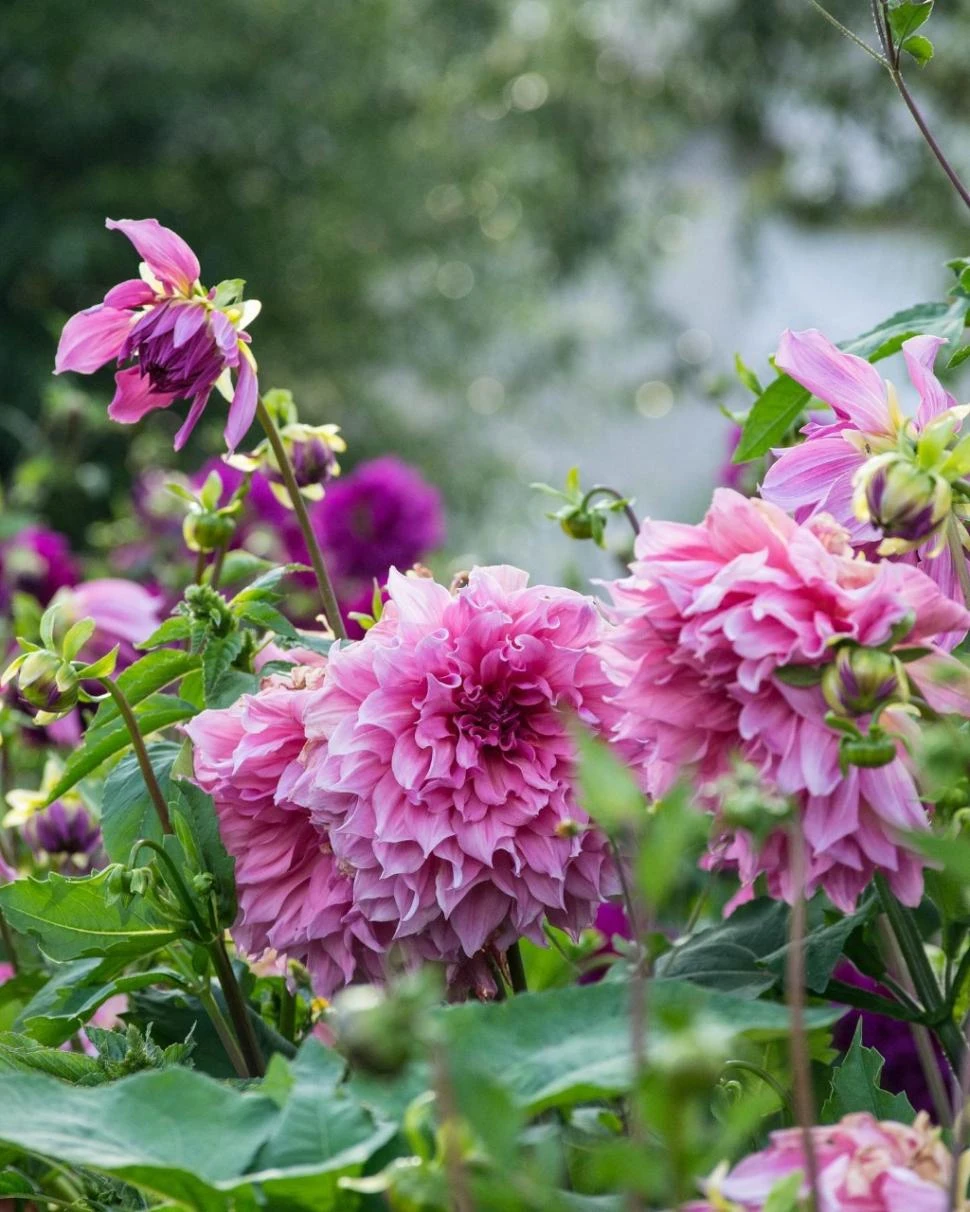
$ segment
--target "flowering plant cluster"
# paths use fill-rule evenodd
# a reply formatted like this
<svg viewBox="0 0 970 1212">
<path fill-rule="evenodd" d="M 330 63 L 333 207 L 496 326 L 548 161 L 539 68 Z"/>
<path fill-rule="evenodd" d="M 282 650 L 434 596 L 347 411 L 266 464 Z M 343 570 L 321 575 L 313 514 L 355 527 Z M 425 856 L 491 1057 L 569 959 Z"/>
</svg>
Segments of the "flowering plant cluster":
<svg viewBox="0 0 970 1212">
<path fill-rule="evenodd" d="M 639 520 L 627 492 L 569 474 L 553 518 L 568 538 L 605 544 L 619 526 L 633 529 L 633 556 L 615 579 L 580 589 L 538 584 L 509 563 L 448 567 L 441 496 L 394 454 L 355 464 L 338 427 L 284 390 L 261 390 L 241 279 L 205 289 L 197 256 L 176 233 L 152 219 L 112 221 L 144 258 L 140 273 L 64 324 L 55 369 L 91 375 L 116 363 L 112 419 L 152 426 L 151 412 L 186 402 L 177 450 L 220 394 L 226 402 L 225 453 L 184 474 L 157 469 L 132 487 L 133 525 L 105 568 L 38 521 L 10 529 L 0 543 L 3 801 L 0 850 L 0 1196 L 34 1208 L 688 1209 L 692 1212 L 947 1212 L 968 1207 L 970 880 L 970 435 L 945 371 L 965 359 L 970 290 L 965 262 L 947 301 L 913 308 L 839 348 L 816 330 L 782 334 L 767 389 L 739 362 L 755 400 L 733 437 L 735 465 L 698 523 Z M 930 4 L 875 6 L 887 63 L 896 81 Z M 902 401 L 874 363 L 899 354 L 916 398 Z"/>
</svg>

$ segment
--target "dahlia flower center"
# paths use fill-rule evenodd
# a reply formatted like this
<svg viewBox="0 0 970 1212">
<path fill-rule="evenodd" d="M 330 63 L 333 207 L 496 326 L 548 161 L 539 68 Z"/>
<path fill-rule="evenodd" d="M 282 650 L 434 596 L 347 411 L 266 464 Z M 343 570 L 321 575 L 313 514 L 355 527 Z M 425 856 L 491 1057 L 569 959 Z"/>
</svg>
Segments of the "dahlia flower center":
<svg viewBox="0 0 970 1212">
<path fill-rule="evenodd" d="M 122 354 L 123 358 L 137 357 L 140 372 L 149 378 L 154 391 L 188 398 L 213 384 L 223 370 L 225 357 L 210 328 L 208 317 L 204 316 L 196 331 L 181 343 L 176 344 L 175 330 L 178 314 L 194 304 L 167 304 L 150 310 L 136 323 L 129 334 Z"/>
<path fill-rule="evenodd" d="M 521 707 L 504 690 L 490 690 L 477 685 L 465 689 L 460 697 L 457 725 L 462 735 L 471 739 L 481 746 L 498 749 L 506 753 L 515 747 L 521 724 Z"/>
</svg>

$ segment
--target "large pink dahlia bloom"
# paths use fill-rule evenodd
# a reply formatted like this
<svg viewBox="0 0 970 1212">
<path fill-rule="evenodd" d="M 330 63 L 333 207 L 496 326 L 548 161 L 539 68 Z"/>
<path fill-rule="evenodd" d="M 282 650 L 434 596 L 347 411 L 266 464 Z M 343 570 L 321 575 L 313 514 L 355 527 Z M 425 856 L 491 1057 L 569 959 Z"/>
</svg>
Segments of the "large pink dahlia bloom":
<svg viewBox="0 0 970 1212">
<path fill-rule="evenodd" d="M 936 635 L 969 627 L 970 614 L 914 566 L 868 561 L 852 551 L 845 531 L 830 518 L 818 517 L 801 526 L 772 504 L 721 488 L 699 526 L 645 521 L 638 538 L 631 577 L 611 585 L 619 625 L 606 644 L 606 662 L 617 688 L 612 701 L 621 714 L 613 735 L 651 795 L 663 796 L 682 772 L 691 767 L 708 786 L 730 771 L 735 755 L 754 765 L 770 785 L 796 802 L 807 851 L 807 892 L 823 887 L 835 903 L 848 911 L 876 871 L 883 871 L 901 901 L 917 904 L 922 888 L 921 861 L 901 844 L 898 832 L 926 828 L 926 817 L 901 744 L 894 760 L 877 768 L 840 767 L 839 735 L 824 723 L 828 707 L 818 686 L 787 685 L 777 671 L 791 665 L 826 666 L 833 662 L 835 640 L 872 648 L 892 643 L 896 626 L 909 616 L 915 620 L 903 643 L 932 647 Z M 721 857 L 738 863 L 745 899 L 759 873 L 765 872 L 772 895 L 793 898 L 785 830 L 778 829 L 760 849 L 743 831 L 725 841 Z M 908 679 L 938 711 L 966 709 L 967 669 L 954 658 L 935 650 L 906 666 Z M 890 708 L 880 722 L 902 728 L 906 720 Z"/>
<path fill-rule="evenodd" d="M 328 835 L 343 868 L 352 873 L 354 902 L 387 941 L 402 941 L 407 952 L 461 966 L 488 946 L 503 950 L 523 935 L 542 943 L 542 920 L 574 932 L 591 924 L 600 901 L 617 890 L 606 838 L 592 827 L 576 796 L 572 717 L 594 727 L 600 725 L 607 685 L 595 647 L 604 626 L 593 600 L 567 590 L 528 586 L 525 572 L 501 566 L 473 569 L 466 587 L 453 594 L 432 580 L 391 573 L 385 614 L 360 642 L 331 652 L 325 684 L 308 705 L 306 771 L 293 793 Z"/>
<path fill-rule="evenodd" d="M 816 330 L 788 331 L 783 334 L 775 360 L 778 369 L 785 372 L 831 408 L 835 418 L 827 424 L 814 418 L 801 430 L 807 439 L 799 445 L 774 451 L 775 460 L 763 479 L 761 495 L 802 521 L 822 511 L 833 516 L 849 533 L 854 546 L 877 544 L 883 533 L 869 521 L 859 520 L 854 507 L 856 477 L 869 458 L 896 449 L 901 433 L 915 440 L 932 423 L 951 410 L 958 429 L 962 411 L 934 374 L 935 359 L 945 339 L 927 335 L 910 338 L 901 345 L 907 371 L 920 402 L 913 417 L 905 416 L 898 406 L 893 389 L 867 360 L 841 351 Z M 949 547 L 935 536 L 918 548 L 915 560 L 954 600 L 964 600 Z"/>
<path fill-rule="evenodd" d="M 234 859 L 239 913 L 231 933 L 240 949 L 255 959 L 269 949 L 306 964 L 318 993 L 327 996 L 356 977 L 378 980 L 382 973 L 380 951 L 369 927 L 352 903 L 352 885 L 332 853 L 326 831 L 312 821 L 308 812 L 289 798 L 294 778 L 303 771 L 298 761 L 305 743 L 304 718 L 322 669 L 300 667 L 287 678 L 273 677 L 254 695 L 244 696 L 228 709 L 204 711 L 185 726 L 193 742 L 196 782 L 213 797 L 225 846 Z"/>
<path fill-rule="evenodd" d="M 126 234 L 143 260 L 140 278 L 128 280 L 110 289 L 102 303 L 75 314 L 64 327 L 56 353 L 55 372 L 93 373 L 112 360 L 125 367 L 116 373 L 116 392 L 107 412 L 116 422 L 135 423 L 152 410 L 167 407 L 177 398 L 191 401 L 188 416 L 175 437 L 175 450 L 181 449 L 196 425 L 215 386 L 235 372 L 235 383 L 224 436 L 229 448 L 234 449 L 251 425 L 258 401 L 256 368 L 245 329 L 260 309 L 255 301 L 242 302 L 231 288 L 224 296 L 218 287 L 208 291 L 200 283 L 200 265 L 193 251 L 177 234 L 154 220 L 106 220 L 106 227 Z"/>
<path fill-rule="evenodd" d="M 877 1120 L 869 1113 L 852 1113 L 835 1125 L 811 1128 L 818 1170 L 818 1212 L 949 1212 L 949 1189 L 953 1157 L 924 1112 L 911 1125 Z M 769 1147 L 744 1159 L 727 1173 L 717 1173 L 703 1184 L 708 1200 L 688 1204 L 684 1212 L 709 1212 L 730 1208 L 742 1212 L 762 1212 L 774 1186 L 797 1171 L 807 1172 L 802 1129 L 796 1127 L 772 1133 Z M 807 1183 L 800 1189 L 803 1199 L 808 1193 Z M 966 1207 L 961 1197 L 958 1208 Z"/>
</svg>

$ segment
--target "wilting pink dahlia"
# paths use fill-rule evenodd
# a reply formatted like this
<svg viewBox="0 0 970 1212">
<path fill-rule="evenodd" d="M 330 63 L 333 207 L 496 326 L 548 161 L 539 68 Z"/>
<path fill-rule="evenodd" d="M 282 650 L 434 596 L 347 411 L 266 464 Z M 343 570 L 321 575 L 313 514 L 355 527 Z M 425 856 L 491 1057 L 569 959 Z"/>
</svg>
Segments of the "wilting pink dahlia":
<svg viewBox="0 0 970 1212">
<path fill-rule="evenodd" d="M 253 422 L 258 398 L 256 367 L 245 328 L 258 313 L 259 303 L 242 301 L 233 282 L 208 290 L 199 282 L 200 266 L 195 254 L 179 236 L 153 219 L 108 221 L 106 227 L 124 232 L 143 259 L 140 278 L 120 283 L 108 292 L 102 303 L 74 315 L 64 327 L 56 354 L 55 372 L 92 373 L 113 359 L 122 367 L 116 374 L 116 392 L 107 412 L 116 422 L 135 423 L 151 410 L 168 407 L 175 399 L 191 400 L 188 416 L 175 437 L 175 450 L 181 449 L 198 421 L 215 385 L 235 371 L 235 383 L 224 438 L 233 450 Z"/>
<path fill-rule="evenodd" d="M 828 513 L 846 528 L 855 546 L 873 546 L 883 539 L 883 551 L 916 551 L 916 560 L 953 599 L 963 601 L 952 556 L 940 530 L 950 511 L 950 489 L 945 477 L 928 474 L 907 457 L 930 425 L 951 420 L 953 433 L 959 430 L 964 413 L 932 372 L 943 338 L 918 335 L 901 345 L 910 379 L 919 396 L 919 407 L 912 418 L 902 415 L 893 389 L 865 359 L 840 351 L 816 330 L 783 333 L 775 365 L 832 408 L 835 418 L 828 424 L 814 418 L 801 430 L 807 439 L 799 445 L 774 451 L 776 459 L 764 477 L 761 495 L 802 521 L 820 512 Z"/>
<path fill-rule="evenodd" d="M 460 966 L 487 947 L 506 948 L 523 935 L 542 942 L 542 920 L 575 932 L 591 923 L 600 900 L 616 891 L 606 839 L 592 828 L 576 796 L 571 718 L 594 727 L 600 723 L 606 681 L 594 648 L 603 624 L 592 600 L 567 590 L 527 586 L 527 574 L 505 566 L 473 569 L 466 587 L 454 595 L 431 580 L 390 573 L 388 604 L 379 623 L 360 642 L 331 652 L 325 684 L 308 702 L 306 771 L 293 793 L 327 832 L 342 869 L 352 873 L 354 902 L 369 921 L 418 955 Z"/>
<path fill-rule="evenodd" d="M 845 1116 L 838 1124 L 811 1128 L 818 1171 L 818 1212 L 950 1212 L 949 1187 L 953 1161 L 951 1153 L 924 1112 L 919 1114 L 912 1125 L 876 1120 L 870 1113 L 856 1113 Z M 729 1209 L 739 1212 L 761 1212 L 776 1184 L 797 1171 L 807 1172 L 802 1129 L 798 1127 L 772 1132 L 769 1147 L 744 1159 L 730 1171 L 716 1173 L 703 1184 L 708 1199 L 686 1205 L 685 1212 L 712 1212 Z M 801 1188 L 802 1199 L 808 1194 L 807 1182 Z M 961 1194 L 957 1209 L 967 1206 Z"/>
<path fill-rule="evenodd" d="M 638 538 L 631 577 L 611 585 L 619 625 L 606 643 L 606 662 L 617 688 L 612 701 L 621 714 L 613 735 L 651 795 L 663 796 L 682 772 L 692 769 L 707 788 L 729 772 L 737 755 L 753 766 L 774 790 L 794 800 L 807 849 L 807 893 L 823 886 L 834 903 L 848 911 L 876 871 L 883 871 L 901 901 L 918 904 L 922 888 L 921 861 L 901 844 L 898 831 L 926 828 L 926 817 L 901 744 L 892 738 L 908 719 L 892 706 L 919 693 L 939 711 L 966 709 L 969 677 L 961 662 L 932 647 L 936 635 L 969 627 L 970 615 L 917 568 L 902 563 L 868 562 L 851 550 L 845 530 L 821 515 L 801 526 L 772 504 L 720 489 L 699 526 L 645 521 Z M 786 831 L 778 828 L 761 847 L 743 830 L 725 839 L 721 857 L 738 864 L 745 900 L 762 871 L 773 896 L 793 897 Z M 824 721 L 831 704 L 866 734 L 875 711 L 882 729 L 883 765 L 840 768 L 840 734 Z M 931 647 L 931 653 L 903 667 L 891 650 L 896 643 Z M 791 685 L 791 669 L 809 676 Z M 710 791 L 711 808 L 719 808 L 716 790 Z"/>
<path fill-rule="evenodd" d="M 316 990 L 325 997 L 356 977 L 378 979 L 382 973 L 380 950 L 366 921 L 353 905 L 351 882 L 333 855 L 326 831 L 312 821 L 309 812 L 289 798 L 292 782 L 303 770 L 298 761 L 305 743 L 304 716 L 314 696 L 321 669 L 302 667 L 287 678 L 270 678 L 256 695 L 246 695 L 228 709 L 204 711 L 185 727 L 195 746 L 195 780 L 213 797 L 225 846 L 234 859 L 239 911 L 232 933 L 239 948 L 255 959 L 269 949 L 306 964 Z"/>
</svg>

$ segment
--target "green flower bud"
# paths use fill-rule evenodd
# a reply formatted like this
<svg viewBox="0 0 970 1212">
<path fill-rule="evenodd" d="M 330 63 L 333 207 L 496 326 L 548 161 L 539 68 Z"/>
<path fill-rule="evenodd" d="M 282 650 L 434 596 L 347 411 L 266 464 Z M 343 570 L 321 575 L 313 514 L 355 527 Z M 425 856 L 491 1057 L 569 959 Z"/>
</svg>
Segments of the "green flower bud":
<svg viewBox="0 0 970 1212">
<path fill-rule="evenodd" d="M 861 469 L 856 482 L 856 514 L 880 528 L 891 544 L 886 553 L 910 549 L 929 539 L 939 528 L 950 514 L 953 502 L 951 486 L 943 476 L 920 467 L 904 455 L 892 453 L 873 457 Z"/>
<path fill-rule="evenodd" d="M 850 644 L 841 646 L 836 653 L 834 661 L 824 670 L 821 686 L 826 701 L 837 714 L 848 716 L 866 715 L 890 702 L 904 702 L 908 700 L 908 682 L 902 664 L 897 657 L 884 651 L 859 647 Z"/>
<path fill-rule="evenodd" d="M 896 741 L 880 729 L 873 729 L 870 734 L 857 737 L 845 736 L 840 740 L 840 763 L 844 772 L 851 765 L 863 768 L 877 768 L 891 763 L 897 756 L 897 746 Z"/>
<path fill-rule="evenodd" d="M 218 510 L 214 511 L 190 512 L 183 521 L 183 539 L 191 552 L 211 552 L 228 546 L 236 530 L 236 520 L 230 513 Z"/>
<path fill-rule="evenodd" d="M 27 654 L 17 670 L 17 681 L 20 694 L 31 705 L 50 715 L 64 715 L 75 706 L 78 700 L 80 685 L 78 677 L 71 665 L 55 652 L 39 650 Z"/>
</svg>

